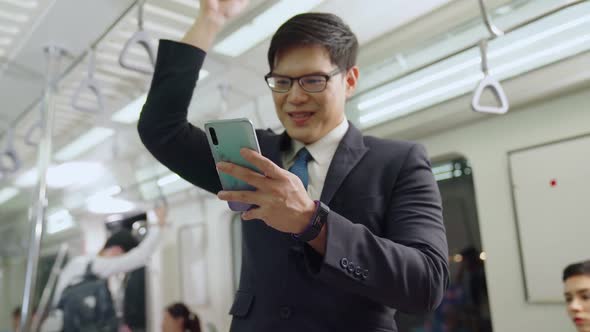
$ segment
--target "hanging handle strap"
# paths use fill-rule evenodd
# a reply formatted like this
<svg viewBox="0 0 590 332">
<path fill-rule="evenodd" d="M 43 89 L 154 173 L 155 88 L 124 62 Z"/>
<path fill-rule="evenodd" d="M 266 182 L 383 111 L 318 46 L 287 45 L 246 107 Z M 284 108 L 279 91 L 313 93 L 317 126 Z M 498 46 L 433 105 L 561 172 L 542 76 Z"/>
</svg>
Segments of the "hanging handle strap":
<svg viewBox="0 0 590 332">
<path fill-rule="evenodd" d="M 156 61 L 156 53 L 155 48 L 152 43 L 152 40 L 148 34 L 143 28 L 143 10 L 144 0 L 138 1 L 138 30 L 125 44 L 119 58 L 119 64 L 124 68 L 147 74 L 153 74 L 153 67 Z M 130 61 L 128 56 L 130 48 L 136 44 L 144 48 L 149 58 L 152 67 L 150 68 L 139 66 Z"/>
<path fill-rule="evenodd" d="M 479 43 L 481 55 L 481 64 L 484 77 L 479 83 L 473 95 L 471 104 L 472 108 L 475 112 L 485 113 L 502 114 L 506 113 L 509 108 L 509 104 L 508 99 L 501 85 L 494 77 L 489 74 L 487 59 L 487 40 L 483 40 Z M 481 104 L 481 101 L 483 93 L 486 88 L 489 88 L 501 106 L 485 106 Z"/>
<path fill-rule="evenodd" d="M 20 169 L 21 165 L 21 161 L 16 152 L 14 145 L 14 128 L 9 128 L 6 133 L 6 136 L 4 148 L 0 152 L 0 171 L 3 173 L 11 173 L 15 172 Z"/>
<path fill-rule="evenodd" d="M 77 88 L 73 96 L 71 103 L 72 107 L 76 110 L 89 113 L 101 113 L 104 109 L 104 99 L 98 82 L 94 77 L 94 73 L 96 69 L 95 64 L 95 50 L 91 48 L 88 52 L 88 74 L 87 78 L 83 80 Z M 90 90 L 96 98 L 96 107 L 90 107 L 82 105 L 80 101 L 81 93 L 86 90 Z"/>
</svg>

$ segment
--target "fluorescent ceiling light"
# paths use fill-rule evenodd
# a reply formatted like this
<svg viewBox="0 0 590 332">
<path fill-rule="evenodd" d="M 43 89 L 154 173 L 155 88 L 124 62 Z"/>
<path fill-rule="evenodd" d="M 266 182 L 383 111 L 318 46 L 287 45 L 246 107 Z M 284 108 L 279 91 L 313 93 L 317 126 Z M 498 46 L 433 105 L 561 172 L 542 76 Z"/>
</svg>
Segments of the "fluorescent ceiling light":
<svg viewBox="0 0 590 332">
<path fill-rule="evenodd" d="M 170 1 L 185 5 L 189 7 L 190 7 L 198 9 L 200 6 L 200 4 L 198 0 L 172 0 Z"/>
<path fill-rule="evenodd" d="M 124 213 L 132 210 L 135 208 L 135 204 L 129 201 L 123 199 L 119 199 L 107 196 L 100 196 L 87 200 L 86 205 L 88 211 L 98 214 Z"/>
<path fill-rule="evenodd" d="M 117 185 L 113 186 L 97 192 L 90 197 L 109 196 L 114 196 L 120 193 L 121 193 L 122 190 L 120 186 Z"/>
<path fill-rule="evenodd" d="M 48 235 L 57 233 L 73 227 L 74 225 L 74 221 L 71 215 L 67 209 L 61 209 L 48 216 L 47 221 L 47 225 L 46 232 Z"/>
<path fill-rule="evenodd" d="M 138 121 L 141 111 L 146 101 L 147 93 L 145 93 L 137 98 L 133 101 L 124 107 L 120 110 L 116 112 L 111 116 L 111 120 L 115 122 L 127 124 L 132 124 Z M 210 74 L 205 69 L 201 69 L 199 76 L 199 81 L 204 79 Z"/>
<path fill-rule="evenodd" d="M 175 182 L 179 180 L 180 178 L 180 176 L 174 173 L 173 173 L 171 174 L 170 174 L 158 179 L 157 181 L 157 185 L 161 187 L 163 187 L 167 185 Z"/>
<path fill-rule="evenodd" d="M 139 118 L 140 113 L 142 108 L 146 101 L 147 93 L 144 94 L 137 98 L 126 106 L 120 110 L 116 112 L 111 116 L 111 120 L 117 122 L 121 123 L 130 124 L 135 123 Z"/>
<path fill-rule="evenodd" d="M 359 122 L 365 125 L 393 119 L 427 107 L 431 105 L 460 95 L 468 91 L 481 79 L 482 75 L 479 68 L 480 58 L 474 51 L 470 49 L 471 55 L 462 61 L 460 57 L 468 56 L 467 52 L 450 61 L 461 61 L 444 68 L 444 63 L 437 64 L 419 71 L 411 75 L 391 82 L 390 89 L 366 98 L 361 98 L 356 108 L 361 111 Z M 548 64 L 578 51 L 585 45 L 590 45 L 590 34 L 580 34 L 571 29 L 585 30 L 584 24 L 590 23 L 590 14 L 572 19 L 567 17 L 565 23 L 545 28 L 542 24 L 537 33 L 527 35 L 526 30 L 521 32 L 525 37 L 512 42 L 504 42 L 504 46 L 488 52 L 488 60 L 502 57 L 502 63 L 491 66 L 490 72 L 496 79 L 503 80 L 540 67 Z M 387 102 L 389 104 L 376 109 L 373 107 Z M 519 53 L 515 51 L 529 50 L 525 53 Z M 555 45 L 556 40 L 562 42 Z"/>
<path fill-rule="evenodd" d="M 6 33 L 9 34 L 18 34 L 19 30 L 18 28 L 14 26 L 0 25 L 0 32 Z"/>
<path fill-rule="evenodd" d="M 413 96 L 411 98 L 407 98 L 398 103 L 361 115 L 359 121 L 363 124 L 371 123 L 381 118 L 393 119 L 412 112 L 416 110 L 410 108 L 410 107 L 433 98 L 447 95 L 454 90 L 475 85 L 481 78 L 483 74 L 477 74 L 466 77 L 467 78 L 442 86 L 419 95 Z"/>
<path fill-rule="evenodd" d="M 480 62 L 479 58 L 473 59 L 458 64 L 446 69 L 427 76 L 386 92 L 377 96 L 371 98 L 358 104 L 358 109 L 362 111 L 376 105 L 393 98 L 408 92 L 411 92 L 430 83 L 450 76 L 475 65 Z"/>
<path fill-rule="evenodd" d="M 0 10 L 0 18 L 1 18 L 19 23 L 24 23 L 28 20 L 28 16 L 23 14 L 18 14 L 13 12 L 9 12 Z"/>
<path fill-rule="evenodd" d="M 74 185 L 86 185 L 96 181 L 103 175 L 105 171 L 104 167 L 97 163 L 89 162 L 70 162 L 62 164 L 50 166 L 47 171 L 47 185 L 51 188 L 63 188 Z M 36 167 L 28 170 L 17 177 L 14 184 L 18 187 L 25 188 L 32 187 L 37 184 L 38 178 L 38 172 Z"/>
<path fill-rule="evenodd" d="M 17 0 L 0 0 L 0 3 L 4 3 L 12 5 L 18 7 L 26 9 L 32 9 L 37 7 L 38 5 L 37 1 Z"/>
<path fill-rule="evenodd" d="M 278 27 L 288 19 L 297 14 L 308 11 L 318 5 L 323 0 L 300 0 L 296 1 L 290 0 L 282 0 L 277 3 L 261 14 L 253 19 L 252 22 L 246 24 L 214 46 L 213 51 L 230 56 L 239 56 L 271 35 L 278 29 Z"/>
<path fill-rule="evenodd" d="M 16 196 L 18 195 L 19 191 L 17 188 L 11 187 L 6 187 L 0 190 L 0 204 L 2 204 L 10 200 Z"/>
<path fill-rule="evenodd" d="M 61 149 L 55 154 L 55 158 L 62 161 L 74 159 L 78 156 L 94 147 L 113 135 L 115 131 L 109 128 L 95 127 L 85 134 L 81 136 L 75 141 L 67 145 Z"/>
<path fill-rule="evenodd" d="M 51 167 L 48 172 L 47 181 L 48 186 L 55 188 L 63 188 L 74 185 L 86 185 L 94 182 L 101 178 L 105 171 L 104 167 L 98 163 L 90 162 L 68 162 L 55 167 Z"/>
<path fill-rule="evenodd" d="M 35 168 L 31 168 L 17 177 L 15 180 L 14 184 L 18 187 L 22 188 L 26 188 L 34 186 L 37 180 L 37 169 Z"/>
</svg>

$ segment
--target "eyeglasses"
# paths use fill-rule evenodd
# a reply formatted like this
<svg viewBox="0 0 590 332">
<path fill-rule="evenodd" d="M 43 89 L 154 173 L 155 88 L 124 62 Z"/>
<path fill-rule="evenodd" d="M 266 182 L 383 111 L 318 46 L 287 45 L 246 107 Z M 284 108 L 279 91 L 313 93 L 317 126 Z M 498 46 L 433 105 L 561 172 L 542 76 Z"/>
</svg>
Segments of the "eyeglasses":
<svg viewBox="0 0 590 332">
<path fill-rule="evenodd" d="M 327 74 L 314 74 L 297 77 L 292 77 L 276 75 L 271 73 L 268 74 L 264 77 L 268 85 L 272 91 L 280 93 L 285 93 L 289 91 L 296 80 L 301 88 L 308 93 L 318 93 L 324 91 L 330 78 L 340 73 L 341 69 L 337 68 Z"/>
</svg>

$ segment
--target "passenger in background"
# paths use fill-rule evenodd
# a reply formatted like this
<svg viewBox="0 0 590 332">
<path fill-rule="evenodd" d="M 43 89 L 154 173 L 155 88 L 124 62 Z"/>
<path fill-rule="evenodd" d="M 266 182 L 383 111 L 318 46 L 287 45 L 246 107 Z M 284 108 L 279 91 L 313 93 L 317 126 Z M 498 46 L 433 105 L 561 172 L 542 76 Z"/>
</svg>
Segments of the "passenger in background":
<svg viewBox="0 0 590 332">
<path fill-rule="evenodd" d="M 13 309 L 12 314 L 12 328 L 11 332 L 18 332 L 20 324 L 21 314 L 21 306 L 17 306 L 17 307 Z"/>
<path fill-rule="evenodd" d="M 13 309 L 12 314 L 12 328 L 11 332 L 19 332 L 19 331 L 21 316 L 22 306 L 18 306 Z M 33 309 L 33 315 L 37 315 L 37 308 L 36 305 Z"/>
<path fill-rule="evenodd" d="M 76 285 L 82 282 L 87 274 L 87 270 L 90 266 L 90 273 L 100 278 L 105 279 L 123 273 L 132 271 L 145 265 L 157 247 L 160 237 L 160 229 L 166 225 L 166 208 L 160 208 L 147 213 L 148 222 L 153 223 L 159 227 L 151 227 L 146 238 L 138 246 L 138 242 L 127 229 L 119 231 L 108 238 L 103 248 L 96 257 L 88 255 L 75 257 L 64 268 L 59 277 L 52 303 L 52 311 L 43 324 L 42 332 L 63 331 L 64 323 L 67 319 L 62 311 L 58 309 L 58 304 L 69 287 Z M 114 292 L 112 282 L 109 286 L 113 305 L 119 319 L 122 319 L 123 307 L 123 295 L 119 296 L 122 290 L 120 286 Z"/>
<path fill-rule="evenodd" d="M 567 310 L 570 317 L 576 326 L 578 332 L 590 332 L 590 260 L 572 264 L 566 267 L 563 272 L 564 294 L 567 305 Z"/>
<path fill-rule="evenodd" d="M 185 304 L 179 302 L 169 305 L 166 309 L 164 313 L 164 317 L 162 325 L 162 332 L 183 332 L 187 331 L 192 332 L 201 332 L 200 323 L 197 315 L 191 312 Z"/>
</svg>

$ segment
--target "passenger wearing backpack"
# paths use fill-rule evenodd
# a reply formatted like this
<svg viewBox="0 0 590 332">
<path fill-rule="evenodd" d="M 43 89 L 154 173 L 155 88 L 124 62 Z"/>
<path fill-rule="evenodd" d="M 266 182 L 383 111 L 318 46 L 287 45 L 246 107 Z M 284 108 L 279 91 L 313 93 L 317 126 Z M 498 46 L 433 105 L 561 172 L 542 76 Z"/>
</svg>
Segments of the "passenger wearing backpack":
<svg viewBox="0 0 590 332">
<path fill-rule="evenodd" d="M 122 297 L 117 296 L 110 290 L 108 281 L 110 277 L 135 270 L 145 265 L 157 247 L 160 237 L 160 230 L 166 223 L 166 208 L 159 208 L 147 213 L 148 223 L 156 222 L 157 227 L 150 227 L 147 237 L 139 244 L 129 231 L 125 230 L 118 231 L 108 238 L 103 248 L 96 257 L 88 255 L 75 257 L 66 265 L 59 277 L 52 303 L 52 311 L 50 315 L 45 321 L 42 328 L 43 332 L 97 331 L 116 332 L 121 321 L 122 305 Z"/>
</svg>

